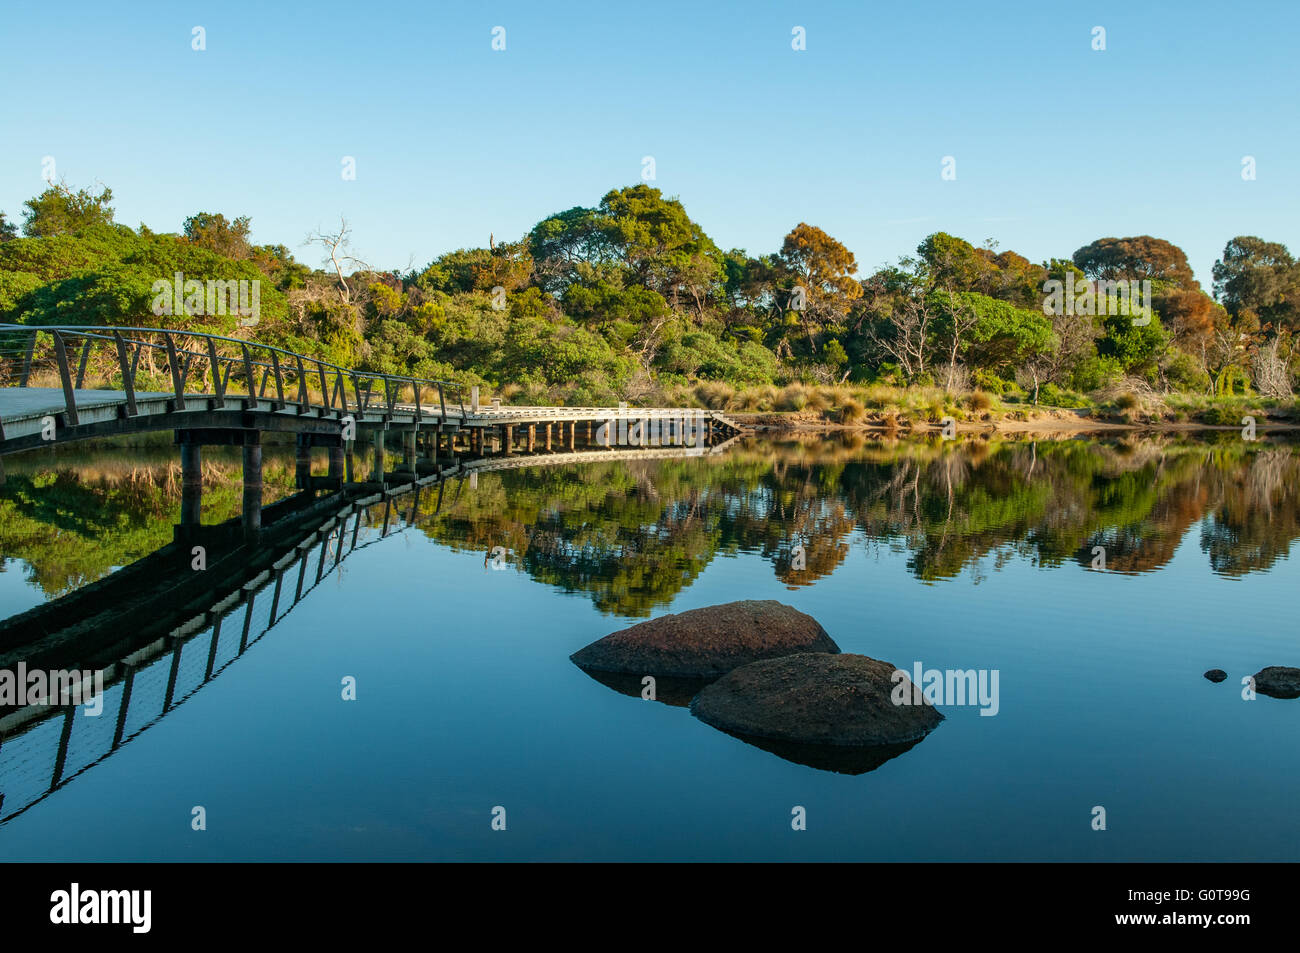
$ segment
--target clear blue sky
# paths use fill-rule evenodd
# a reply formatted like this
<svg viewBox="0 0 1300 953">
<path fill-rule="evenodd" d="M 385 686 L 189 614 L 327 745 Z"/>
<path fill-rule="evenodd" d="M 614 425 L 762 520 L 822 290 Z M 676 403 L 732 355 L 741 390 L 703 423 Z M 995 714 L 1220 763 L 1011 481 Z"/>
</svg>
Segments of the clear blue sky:
<svg viewBox="0 0 1300 953">
<path fill-rule="evenodd" d="M 256 242 L 282 242 L 312 266 L 320 256 L 302 245 L 307 232 L 347 215 L 357 251 L 376 267 L 405 269 L 454 248 L 519 237 L 541 217 L 575 205 L 594 205 L 609 188 L 640 182 L 643 155 L 656 158 L 656 186 L 680 200 L 720 246 L 768 253 L 801 220 L 820 226 L 849 246 L 865 272 L 912 250 L 927 233 L 943 229 L 978 243 L 990 237 L 1036 261 L 1065 255 L 1097 237 L 1151 234 L 1182 245 L 1203 285 L 1227 238 L 1253 233 L 1300 250 L 1300 131 L 1296 110 L 1300 2 L 890 3 L 443 3 L 35 2 L 4 0 L 0 17 L 0 208 L 17 220 L 24 200 L 39 192 L 45 155 L 73 187 L 100 181 L 114 189 L 118 221 L 173 232 L 196 210 L 251 215 Z M 941 181 L 941 159 L 956 157 L 957 181 Z M 1257 159 L 1257 181 L 1241 180 L 1244 155 Z M 506 51 L 491 50 L 492 27 L 506 27 Z M 807 50 L 791 50 L 791 28 L 806 28 Z M 206 28 L 206 51 L 191 50 L 191 28 Z M 1091 30 L 1106 28 L 1107 51 L 1091 50 Z M 356 181 L 340 177 L 344 155 L 356 158 Z"/>
</svg>

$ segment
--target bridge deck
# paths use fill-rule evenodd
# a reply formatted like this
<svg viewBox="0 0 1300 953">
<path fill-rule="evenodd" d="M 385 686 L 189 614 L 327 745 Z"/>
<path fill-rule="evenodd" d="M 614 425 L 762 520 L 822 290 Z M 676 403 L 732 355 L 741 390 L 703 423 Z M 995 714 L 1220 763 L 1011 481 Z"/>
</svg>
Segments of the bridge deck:
<svg viewBox="0 0 1300 953">
<path fill-rule="evenodd" d="M 0 389 L 0 418 L 8 426 L 11 421 L 62 413 L 65 409 L 64 392 L 59 388 L 8 387 Z M 124 391 L 98 390 L 75 390 L 74 395 L 78 408 L 126 405 L 126 396 Z M 137 393 L 137 401 L 159 398 L 166 399 L 172 395 L 164 393 Z"/>
<path fill-rule="evenodd" d="M 363 414 L 358 407 L 352 415 L 360 428 L 448 425 L 468 428 L 565 422 L 603 422 L 619 418 L 657 420 L 707 417 L 738 433 L 741 428 L 716 411 L 680 408 L 538 407 L 508 406 L 461 410 L 459 405 L 438 406 L 421 403 L 418 414 L 414 404 L 396 404 L 390 414 L 383 406 L 370 406 Z M 228 393 L 221 408 L 219 399 L 209 394 L 185 394 L 182 407 L 174 394 L 162 392 L 135 392 L 136 414 L 130 418 L 132 431 L 180 429 L 214 425 L 199 416 L 216 411 L 231 413 L 254 412 L 281 419 L 285 429 L 306 429 L 288 421 L 341 420 L 344 411 L 313 405 L 306 414 L 294 403 L 283 404 L 267 397 L 252 398 L 240 394 Z M 30 448 L 42 431 L 46 417 L 58 418 L 67 410 L 64 392 L 59 388 L 0 387 L 0 453 Z M 123 390 L 74 390 L 74 398 L 79 418 L 77 432 L 71 439 L 97 435 L 95 430 L 110 430 L 127 418 L 128 396 Z"/>
</svg>

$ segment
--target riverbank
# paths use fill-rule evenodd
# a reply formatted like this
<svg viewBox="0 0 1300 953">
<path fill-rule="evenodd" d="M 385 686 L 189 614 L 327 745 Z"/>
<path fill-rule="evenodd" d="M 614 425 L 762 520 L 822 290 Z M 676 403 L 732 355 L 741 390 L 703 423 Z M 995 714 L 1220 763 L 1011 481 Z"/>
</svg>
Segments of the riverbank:
<svg viewBox="0 0 1300 953">
<path fill-rule="evenodd" d="M 1300 431 L 1300 421 L 1294 414 L 1263 411 L 1243 414 L 1241 420 L 1233 423 L 1195 419 L 1176 419 L 1154 414 L 1111 415 L 1092 410 L 1052 408 L 1029 411 L 1021 410 L 998 414 L 987 413 L 962 420 L 951 417 L 950 428 L 958 433 L 1082 433 L 1116 431 L 1163 431 L 1172 432 L 1217 431 L 1240 431 L 1249 426 L 1246 418 L 1252 418 L 1257 431 Z M 730 419 L 754 432 L 779 433 L 833 431 L 899 433 L 942 433 L 946 427 L 942 420 L 917 419 L 891 413 L 868 413 L 855 422 L 837 422 L 818 412 L 729 412 Z"/>
</svg>

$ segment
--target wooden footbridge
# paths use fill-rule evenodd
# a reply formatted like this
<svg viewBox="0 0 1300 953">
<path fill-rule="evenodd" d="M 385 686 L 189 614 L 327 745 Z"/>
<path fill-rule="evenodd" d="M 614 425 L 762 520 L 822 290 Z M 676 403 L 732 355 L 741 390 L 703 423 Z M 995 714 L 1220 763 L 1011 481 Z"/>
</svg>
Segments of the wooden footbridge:
<svg viewBox="0 0 1300 953">
<path fill-rule="evenodd" d="M 103 718 L 90 717 L 63 697 L 0 710 L 0 824 L 22 812 L 115 752 L 225 670 L 280 621 L 352 552 L 441 511 L 446 493 L 454 499 L 484 471 L 595 460 L 691 456 L 720 452 L 743 431 L 718 412 L 673 409 L 480 406 L 476 395 L 452 383 L 351 370 L 271 346 L 203 333 L 157 329 L 0 326 L 0 457 L 46 446 L 156 431 L 173 431 L 183 467 L 181 520 L 173 542 L 153 554 L 60 598 L 0 622 L 0 669 L 100 671 L 106 685 Z M 237 445 L 243 447 L 243 512 L 240 518 L 218 526 L 200 526 L 202 445 Z M 261 450 L 263 433 L 295 434 L 297 495 L 263 507 Z M 312 453 L 320 447 L 328 454 L 328 476 L 312 476 Z M 192 546 L 197 540 L 205 548 L 205 571 L 195 572 Z M 371 460 L 361 480 L 353 461 L 359 445 Z"/>
<path fill-rule="evenodd" d="M 709 448 L 739 436 L 743 429 L 717 411 L 663 408 L 540 407 L 480 406 L 476 391 L 450 382 L 359 371 L 258 342 L 198 332 L 143 328 L 0 325 L 0 477 L 3 481 L 3 456 L 54 444 L 156 431 L 174 431 L 182 463 L 183 505 L 178 537 L 199 532 L 201 508 L 201 446 L 234 444 L 243 448 L 243 533 L 252 540 L 261 532 L 263 433 L 294 433 L 298 483 L 301 488 L 382 490 L 391 482 L 410 482 L 456 470 L 469 461 L 557 453 L 621 452 L 651 448 Z M 384 479 L 357 480 L 353 461 L 359 447 L 374 458 L 370 471 Z M 328 453 L 327 477 L 311 476 L 312 452 L 319 447 Z M 391 447 L 401 455 L 401 466 L 389 477 L 384 459 Z"/>
</svg>

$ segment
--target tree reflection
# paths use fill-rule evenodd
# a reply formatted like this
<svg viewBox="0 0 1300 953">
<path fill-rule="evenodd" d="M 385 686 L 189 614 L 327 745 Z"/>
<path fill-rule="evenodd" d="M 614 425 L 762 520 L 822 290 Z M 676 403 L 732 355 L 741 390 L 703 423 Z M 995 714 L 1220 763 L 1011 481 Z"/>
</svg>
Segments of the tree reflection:
<svg viewBox="0 0 1300 953">
<path fill-rule="evenodd" d="M 835 572 L 855 546 L 886 547 L 906 554 L 907 571 L 922 583 L 937 584 L 969 571 L 976 580 L 1015 559 L 1045 568 L 1095 568 L 1100 547 L 1107 572 L 1142 573 L 1162 570 L 1194 529 L 1212 571 L 1232 577 L 1266 570 L 1287 556 L 1300 531 L 1300 455 L 1292 444 L 1165 436 L 1117 439 L 969 439 L 960 441 L 871 439 L 855 434 L 840 439 L 819 435 L 776 441 L 749 439 L 718 456 L 542 466 L 479 475 L 476 489 L 454 483 L 443 494 L 423 493 L 414 522 L 429 537 L 454 549 L 486 553 L 503 546 L 517 570 L 566 591 L 586 594 L 604 613 L 643 618 L 671 602 L 716 559 L 752 553 L 769 563 L 776 578 L 788 588 L 811 585 Z M 54 456 L 14 471 L 0 493 L 0 556 L 23 559 L 30 578 L 52 596 L 76 587 L 167 542 L 181 491 L 170 461 L 129 466 Z M 213 462 L 213 516 L 236 515 L 235 480 Z"/>
<path fill-rule="evenodd" d="M 1167 565 L 1190 530 L 1197 525 L 1213 571 L 1231 575 L 1270 569 L 1300 534 L 1300 459 L 1294 446 L 1237 441 L 1229 444 L 1165 437 L 1101 441 L 1076 439 L 933 441 L 750 440 L 722 457 L 596 465 L 482 475 L 477 493 L 426 526 L 431 537 L 452 545 L 485 548 L 501 544 L 518 550 L 520 570 L 567 591 L 588 593 L 603 612 L 640 618 L 669 603 L 716 558 L 752 552 L 770 563 L 777 578 L 789 587 L 810 585 L 836 571 L 855 544 L 882 544 L 907 553 L 907 570 L 919 580 L 934 584 L 969 571 L 977 576 L 1021 558 L 1048 569 L 1071 563 L 1092 569 L 1097 546 L 1104 548 L 1106 572 L 1151 573 Z"/>
</svg>

